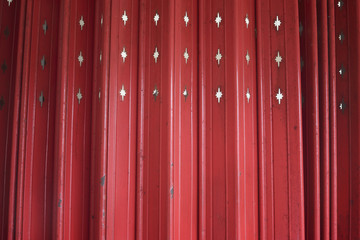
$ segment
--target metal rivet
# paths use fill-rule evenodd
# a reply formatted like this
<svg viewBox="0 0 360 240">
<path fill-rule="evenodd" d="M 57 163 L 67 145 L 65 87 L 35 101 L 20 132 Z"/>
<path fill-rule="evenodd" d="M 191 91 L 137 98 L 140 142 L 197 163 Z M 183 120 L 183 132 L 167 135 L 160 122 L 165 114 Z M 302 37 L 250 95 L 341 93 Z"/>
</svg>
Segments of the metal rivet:
<svg viewBox="0 0 360 240">
<path fill-rule="evenodd" d="M 251 95 L 250 94 L 249 88 L 247 88 L 246 96 L 247 100 L 248 104 L 249 103 Z"/>
<path fill-rule="evenodd" d="M 187 28 L 189 22 L 189 18 L 187 12 L 186 10 L 184 18 L 184 22 L 185 22 Z"/>
<path fill-rule="evenodd" d="M 221 19 L 220 15 L 218 11 L 216 18 L 215 19 L 215 24 L 216 22 L 218 29 L 222 20 L 222 17 Z"/>
<path fill-rule="evenodd" d="M 189 56 L 187 48 L 186 48 L 184 53 L 184 57 L 186 64 L 189 58 Z"/>
<path fill-rule="evenodd" d="M 83 97 L 81 93 L 81 90 L 80 87 L 76 96 L 78 100 L 79 105 L 80 103 L 80 102 Z"/>
<path fill-rule="evenodd" d="M 153 55 L 155 62 L 156 64 L 157 62 L 157 60 L 159 56 L 159 53 L 157 47 L 155 47 L 155 50 Z"/>
<path fill-rule="evenodd" d="M 245 57 L 247 62 L 248 65 L 250 61 L 250 56 L 248 51 L 247 49 L 247 53 Z"/>
<path fill-rule="evenodd" d="M 277 99 L 279 104 L 281 104 L 281 100 L 283 99 L 283 93 L 282 95 L 281 90 L 279 87 L 278 92 L 276 96 L 276 100 Z"/>
<path fill-rule="evenodd" d="M 158 91 L 156 84 L 155 87 L 152 94 L 153 94 L 153 95 L 156 102 L 156 99 L 159 94 L 159 89 Z"/>
<path fill-rule="evenodd" d="M 41 93 L 39 97 L 39 101 L 41 105 L 41 107 L 42 107 L 45 100 L 42 90 Z"/>
<path fill-rule="evenodd" d="M 8 4 L 9 7 L 13 1 L 14 0 L 7 0 Z"/>
<path fill-rule="evenodd" d="M 156 14 L 154 16 L 154 20 L 156 27 L 158 23 L 160 17 L 158 13 L 156 11 Z"/>
<path fill-rule="evenodd" d="M 82 52 L 80 51 L 78 58 L 78 59 L 80 66 L 81 67 L 84 60 L 83 55 L 82 57 Z"/>
<path fill-rule="evenodd" d="M 44 33 L 45 36 L 48 29 L 47 21 L 45 20 L 43 25 L 42 26 Z"/>
<path fill-rule="evenodd" d="M 124 87 L 124 85 L 122 85 L 122 87 L 119 93 L 120 93 L 120 95 L 123 102 L 126 95 L 126 91 Z"/>
<path fill-rule="evenodd" d="M 220 89 L 220 87 L 218 87 L 218 89 L 215 95 L 218 101 L 219 104 L 220 102 L 221 97 L 222 99 L 223 94 Z"/>
<path fill-rule="evenodd" d="M 274 23 L 275 26 L 277 31 L 279 31 L 279 28 L 281 24 L 281 21 L 280 21 L 278 16 L 276 16 L 276 19 Z"/>
<path fill-rule="evenodd" d="M 122 19 L 124 23 L 124 26 L 126 26 L 126 22 L 128 21 L 128 17 L 125 10 L 122 16 Z"/>
<path fill-rule="evenodd" d="M 280 65 L 281 61 L 282 63 L 282 56 L 281 58 L 280 54 L 278 50 L 277 56 L 275 57 L 275 61 L 277 64 L 279 69 Z"/>
<path fill-rule="evenodd" d="M 124 63 L 127 56 L 127 51 L 126 53 L 125 47 L 123 47 L 123 51 L 121 52 L 121 56 L 123 59 L 123 63 Z"/>
<path fill-rule="evenodd" d="M 342 112 L 343 114 L 347 106 L 345 102 L 343 96 L 342 99 L 339 105 L 339 108 Z"/>
<path fill-rule="evenodd" d="M 79 21 L 79 24 L 82 31 L 85 24 L 83 16 L 82 15 Z"/>
<path fill-rule="evenodd" d="M 245 19 L 246 27 L 247 29 L 250 22 L 248 16 L 248 15 L 247 13 Z"/>
<path fill-rule="evenodd" d="M 222 58 L 222 56 L 220 52 L 220 50 L 219 48 L 215 57 L 216 61 L 217 59 L 218 65 L 220 65 L 220 62 Z"/>
<path fill-rule="evenodd" d="M 188 96 L 188 92 L 186 86 L 185 87 L 185 88 L 183 92 L 183 96 L 185 97 L 185 102 Z"/>
</svg>

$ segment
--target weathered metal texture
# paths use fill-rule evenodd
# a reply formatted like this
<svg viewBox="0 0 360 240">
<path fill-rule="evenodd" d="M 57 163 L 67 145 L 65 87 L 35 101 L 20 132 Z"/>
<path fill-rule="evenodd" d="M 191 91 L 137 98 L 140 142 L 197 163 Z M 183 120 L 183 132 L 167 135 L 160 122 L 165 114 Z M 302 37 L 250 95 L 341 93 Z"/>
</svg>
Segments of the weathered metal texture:
<svg viewBox="0 0 360 240">
<path fill-rule="evenodd" d="M 106 182 L 107 186 L 106 201 L 106 239 L 135 239 L 135 211 L 136 163 L 137 99 L 138 43 L 139 0 L 122 0 L 120 1 L 111 1 L 110 19 L 111 23 L 110 29 L 111 33 L 110 44 L 109 87 L 109 106 L 108 108 L 109 114 L 107 160 L 107 165 Z"/>
<path fill-rule="evenodd" d="M 300 37 L 301 64 L 302 87 L 302 106 L 304 149 L 303 148 L 304 162 L 305 215 L 306 217 L 306 239 L 316 239 L 320 240 L 320 181 L 320 150 L 319 103 L 319 67 L 318 44 L 318 36 L 317 1 L 299 1 Z M 327 138 L 322 142 L 328 142 Z M 325 64 L 328 62 L 324 59 Z M 329 161 L 324 159 L 326 163 Z M 329 114 L 324 113 L 325 116 Z"/>
<path fill-rule="evenodd" d="M 137 172 L 136 235 L 137 239 L 167 239 L 173 237 L 173 217 L 174 205 L 169 203 L 173 200 L 173 184 L 170 162 L 174 161 L 173 129 L 174 123 L 173 117 L 174 113 L 173 107 L 174 97 L 173 89 L 174 81 L 174 12 L 174 1 L 160 0 L 148 1 L 140 0 L 139 35 L 138 102 Z"/>
<path fill-rule="evenodd" d="M 335 11 L 336 29 L 336 36 L 338 36 L 336 43 L 336 64 L 339 71 L 344 68 L 346 72 L 342 75 L 338 72 L 337 83 L 337 98 L 339 106 L 337 113 L 338 123 L 337 127 L 338 135 L 338 151 L 338 223 L 338 239 L 358 239 L 360 236 L 360 159 L 359 145 L 360 141 L 359 137 L 360 129 L 359 107 L 360 100 L 358 94 L 360 87 L 359 79 L 360 75 L 359 69 L 360 65 L 359 57 L 360 51 L 360 35 L 358 31 L 360 18 L 360 3 L 357 1 L 339 1 Z M 345 39 L 339 39 L 342 32 Z"/>
<path fill-rule="evenodd" d="M 200 1 L 199 10 L 199 129 L 199 239 L 258 239 L 258 217 L 257 146 L 256 105 L 257 101 L 256 76 L 255 25 L 255 2 L 225 1 Z"/>
<path fill-rule="evenodd" d="M 274 1 L 259 1 L 257 5 L 257 56 L 258 62 L 257 67 L 258 80 L 259 146 L 259 190 L 260 234 L 260 239 L 305 239 L 304 202 L 303 161 L 301 102 L 300 51 L 298 16 L 298 1 L 293 0 L 289 1 L 278 0 Z M 282 22 L 278 31 L 275 25 L 277 18 Z"/>
<path fill-rule="evenodd" d="M 198 2 L 190 0 L 176 0 L 174 4 L 174 33 L 175 37 L 174 48 L 175 48 L 173 64 L 174 64 L 174 80 L 171 90 L 173 93 L 172 107 L 173 111 L 172 115 L 174 119 L 173 128 L 173 157 L 171 158 L 170 169 L 171 178 L 170 195 L 172 206 L 174 206 L 170 209 L 172 221 L 171 232 L 170 238 L 179 240 L 184 239 L 194 240 L 198 238 Z"/>
<path fill-rule="evenodd" d="M 19 52 L 18 44 L 19 34 L 19 20 L 18 16 L 20 11 L 20 2 L 14 3 L 9 5 L 5 0 L 0 5 L 0 90 L 0 171 L 0 239 L 6 239 L 8 235 L 8 228 L 9 204 L 11 204 L 9 197 L 12 192 L 10 188 L 11 169 L 12 150 L 14 143 L 13 128 L 17 127 L 17 123 L 12 121 L 15 111 L 18 110 L 18 89 L 17 80 Z"/>
<path fill-rule="evenodd" d="M 23 66 L 21 112 L 20 119 L 19 154 L 18 165 L 16 225 L 16 239 L 51 239 L 52 231 L 53 195 L 53 165 L 54 143 L 56 86 L 57 64 L 58 16 L 59 8 L 58 1 L 28 1 L 27 5 L 24 53 L 24 62 Z"/>
<path fill-rule="evenodd" d="M 89 239 L 89 226 L 90 190 L 89 186 L 90 178 L 90 172 L 91 122 L 92 90 L 93 42 L 93 23 L 94 1 L 77 1 L 61 1 L 60 19 L 61 23 L 60 28 L 59 56 L 61 60 L 58 65 L 57 86 L 56 125 L 55 144 L 56 148 L 55 153 L 55 165 L 54 169 L 55 175 L 54 197 L 57 203 L 54 207 L 53 230 L 53 237 L 57 239 Z"/>
</svg>

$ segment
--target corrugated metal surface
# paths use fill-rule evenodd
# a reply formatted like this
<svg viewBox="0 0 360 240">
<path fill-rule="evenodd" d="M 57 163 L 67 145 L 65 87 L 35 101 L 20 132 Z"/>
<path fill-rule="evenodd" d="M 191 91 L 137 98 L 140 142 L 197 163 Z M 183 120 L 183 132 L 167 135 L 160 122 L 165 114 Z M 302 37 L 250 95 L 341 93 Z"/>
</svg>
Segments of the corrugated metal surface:
<svg viewBox="0 0 360 240">
<path fill-rule="evenodd" d="M 356 239 L 360 238 L 359 109 L 360 2 L 353 0 L 245 0 L 59 0 L 2 0 L 0 6 L 0 175 L 0 239 L 265 239 Z"/>
</svg>

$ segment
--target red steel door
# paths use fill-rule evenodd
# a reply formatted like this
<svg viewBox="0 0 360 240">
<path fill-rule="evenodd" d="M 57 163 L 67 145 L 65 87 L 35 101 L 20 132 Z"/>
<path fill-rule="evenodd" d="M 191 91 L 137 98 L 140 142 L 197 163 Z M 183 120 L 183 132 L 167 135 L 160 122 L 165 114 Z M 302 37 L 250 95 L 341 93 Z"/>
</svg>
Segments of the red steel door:
<svg viewBox="0 0 360 240">
<path fill-rule="evenodd" d="M 360 238 L 359 107 L 360 3 L 355 0 L 216 0 L 2 0 L 0 6 L 0 239 L 241 239 L 356 239 Z"/>
</svg>

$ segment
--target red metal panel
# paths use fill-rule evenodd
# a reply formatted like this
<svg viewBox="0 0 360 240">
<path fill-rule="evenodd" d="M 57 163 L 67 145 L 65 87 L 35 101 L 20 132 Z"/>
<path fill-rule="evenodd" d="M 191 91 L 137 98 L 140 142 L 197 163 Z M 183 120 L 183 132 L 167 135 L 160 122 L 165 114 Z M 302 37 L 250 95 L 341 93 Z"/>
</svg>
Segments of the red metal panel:
<svg viewBox="0 0 360 240">
<path fill-rule="evenodd" d="M 13 221 L 8 222 L 8 211 L 9 205 L 13 203 L 9 198 L 9 194 L 11 194 L 10 183 L 10 176 L 12 152 L 12 148 L 14 145 L 14 136 L 12 133 L 13 128 L 17 128 L 17 124 L 12 121 L 12 117 L 18 109 L 18 86 L 15 91 L 15 85 L 17 82 L 17 75 L 18 67 L 17 63 L 19 58 L 21 59 L 18 54 L 19 50 L 18 45 L 19 34 L 18 30 L 19 26 L 19 20 L 17 17 L 20 11 L 20 3 L 9 4 L 4 1 L 0 4 L 0 50 L 1 54 L 0 61 L 0 140 L 0 221 L 0 239 L 6 239 L 8 235 L 8 230 L 7 228 Z"/>
<path fill-rule="evenodd" d="M 199 109 L 200 115 L 200 166 L 200 184 L 199 215 L 200 239 L 258 239 L 257 196 L 257 172 L 256 89 L 255 74 L 256 58 L 254 41 L 255 37 L 255 9 L 253 0 L 243 3 L 235 1 L 200 1 L 200 11 L 199 40 L 200 57 L 199 61 L 200 91 Z"/>
<path fill-rule="evenodd" d="M 349 161 L 349 208 L 348 218 L 349 224 L 349 239 L 360 239 L 360 147 L 360 99 L 359 95 L 360 85 L 360 62 L 359 58 L 360 54 L 360 35 L 359 31 L 360 25 L 360 3 L 357 1 L 352 1 L 350 0 L 345 2 L 348 13 L 347 20 L 348 18 L 348 44 L 349 48 L 347 49 L 348 57 L 349 75 L 348 79 L 349 93 L 349 126 L 350 134 L 349 139 L 350 145 L 348 147 L 350 156 Z"/>
<path fill-rule="evenodd" d="M 174 138 L 172 130 L 173 124 L 173 105 L 174 59 L 174 1 L 158 0 L 150 1 L 140 0 L 139 58 L 138 117 L 138 135 L 137 187 L 137 212 L 136 235 L 137 239 L 162 239 L 171 238 L 175 232 L 169 227 L 173 225 L 170 215 L 174 205 L 170 206 L 170 200 L 173 196 L 173 185 L 170 186 L 170 164 L 173 160 L 173 142 Z"/>
<path fill-rule="evenodd" d="M 29 55 L 25 55 L 25 61 L 29 60 L 29 64 L 23 77 L 23 82 L 27 82 L 23 90 L 28 91 L 28 95 L 22 101 L 22 108 L 27 108 L 21 115 L 21 120 L 24 127 L 23 131 L 20 136 L 21 145 L 19 147 L 24 149 L 20 156 L 20 166 L 18 174 L 19 180 L 18 193 L 17 234 L 17 238 L 28 239 L 47 239 L 51 237 L 52 231 L 51 227 L 53 190 L 53 165 L 54 137 L 55 90 L 57 63 L 57 38 L 58 14 L 59 8 L 56 1 L 39 1 L 33 2 L 29 1 L 28 13 L 29 23 L 31 26 L 31 40 L 26 43 L 30 45 L 30 49 Z"/>
<path fill-rule="evenodd" d="M 62 61 L 59 64 L 59 70 L 57 92 L 58 99 L 57 106 L 56 124 L 57 128 L 56 139 L 56 145 L 58 147 L 55 153 L 55 172 L 56 186 L 55 198 L 57 202 L 54 211 L 56 214 L 54 218 L 54 236 L 58 239 L 89 239 L 89 200 L 90 150 L 91 105 L 92 71 L 93 34 L 92 27 L 93 23 L 91 15 L 94 9 L 93 1 L 76 1 L 71 4 L 67 1 L 62 1 L 61 14 L 60 18 L 63 23 L 60 32 L 60 38 L 59 55 Z"/>
<path fill-rule="evenodd" d="M 175 33 L 174 73 L 173 94 L 173 111 L 174 123 L 173 127 L 174 135 L 173 134 L 174 154 L 173 159 L 170 164 L 172 177 L 172 186 L 170 190 L 173 205 L 172 220 L 173 235 L 171 235 L 171 239 L 198 239 L 198 233 L 197 215 L 198 211 L 198 113 L 198 71 L 197 67 L 198 53 L 198 21 L 197 17 L 198 9 L 198 1 L 184 0 L 182 1 L 175 1 L 175 23 L 174 27 Z"/>
<path fill-rule="evenodd" d="M 138 51 L 138 30 L 139 0 L 123 0 L 121 1 L 112 1 L 111 10 L 110 68 L 109 89 L 109 119 L 107 163 L 107 191 L 106 198 L 107 202 L 106 235 L 107 239 L 135 239 L 135 207 L 136 139 L 137 95 L 137 73 Z"/>
<path fill-rule="evenodd" d="M 319 108 L 319 78 L 318 35 L 317 13 L 316 1 L 302 1 L 299 8 L 300 16 L 301 57 L 302 85 L 302 101 L 303 113 L 304 159 L 305 193 L 306 239 L 320 239 L 320 149 Z"/>
<path fill-rule="evenodd" d="M 303 170 L 301 104 L 299 34 L 297 1 L 263 1 L 257 5 L 258 54 L 259 114 L 259 143 L 260 183 L 260 233 L 262 239 L 305 239 L 304 223 Z M 278 18 L 281 23 L 278 31 L 275 23 L 279 25 Z"/>
</svg>

